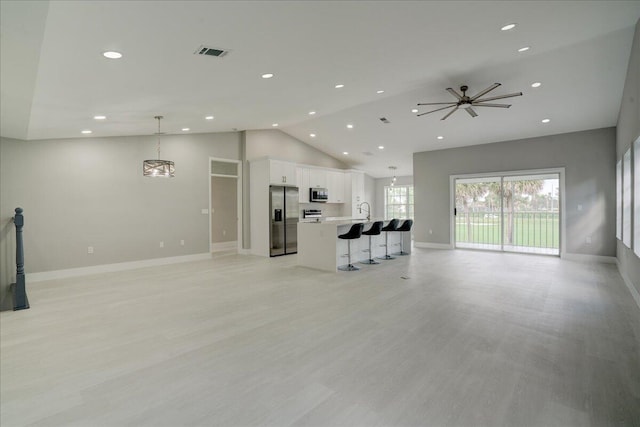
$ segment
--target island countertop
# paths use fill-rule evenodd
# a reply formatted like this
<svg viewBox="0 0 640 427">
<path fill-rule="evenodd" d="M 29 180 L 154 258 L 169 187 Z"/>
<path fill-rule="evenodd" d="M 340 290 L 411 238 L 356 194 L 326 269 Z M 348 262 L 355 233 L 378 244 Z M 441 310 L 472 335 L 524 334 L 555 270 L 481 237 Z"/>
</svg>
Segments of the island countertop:
<svg viewBox="0 0 640 427">
<path fill-rule="evenodd" d="M 350 217 L 340 217 L 336 218 L 325 218 L 317 220 L 304 221 L 298 222 L 298 265 L 335 272 L 338 266 L 349 263 L 344 255 L 348 250 L 348 244 L 346 240 L 337 238 L 341 234 L 346 233 L 353 224 L 361 223 L 365 225 L 364 229 L 368 230 L 373 222 L 380 221 L 386 226 L 390 221 L 378 218 L 366 219 Z M 352 264 L 369 258 L 369 236 L 362 235 L 362 237 L 351 241 Z M 404 249 L 407 253 L 411 240 L 410 233 L 397 233 L 391 232 L 388 237 L 389 253 L 400 251 L 400 239 L 403 239 Z M 387 233 L 383 232 L 379 235 L 371 237 L 371 257 L 382 257 L 385 253 L 384 244 Z"/>
<path fill-rule="evenodd" d="M 381 218 L 374 218 L 367 220 L 366 218 L 348 217 L 329 217 L 327 218 L 321 218 L 302 220 L 299 222 L 318 224 L 323 224 L 331 226 L 351 225 L 357 223 L 363 223 L 366 225 L 378 221 L 382 221 L 388 223 L 389 220 L 385 220 Z"/>
</svg>

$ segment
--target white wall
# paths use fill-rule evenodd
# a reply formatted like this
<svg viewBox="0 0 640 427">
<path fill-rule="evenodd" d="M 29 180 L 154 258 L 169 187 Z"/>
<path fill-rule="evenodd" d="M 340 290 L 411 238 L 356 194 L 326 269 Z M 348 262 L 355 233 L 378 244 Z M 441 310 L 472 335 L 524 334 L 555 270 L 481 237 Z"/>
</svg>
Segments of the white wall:
<svg viewBox="0 0 640 427">
<path fill-rule="evenodd" d="M 620 113 L 618 118 L 616 138 L 616 159 L 621 159 L 624 154 L 632 145 L 635 140 L 640 137 L 640 19 L 636 27 L 621 105 Z M 616 241 L 617 245 L 616 252 L 620 270 L 625 279 L 631 282 L 639 295 L 640 293 L 640 260 L 631 249 L 626 247 L 621 241 Z M 640 165 L 634 165 L 634 169 L 640 167 Z M 633 224 L 634 227 L 639 227 L 640 224 Z M 633 242 L 633 245 L 640 244 L 640 242 Z"/>
<path fill-rule="evenodd" d="M 330 168 L 346 169 L 348 166 L 342 162 L 315 148 L 277 129 L 271 130 L 251 130 L 245 131 L 246 149 L 246 160 L 249 161 L 263 157 L 268 157 L 298 163 L 318 166 Z"/>
<path fill-rule="evenodd" d="M 416 242 L 451 245 L 450 224 L 450 199 L 449 176 L 459 174 L 485 173 L 565 167 L 566 241 L 562 244 L 567 253 L 613 257 L 615 252 L 615 128 L 601 129 L 489 144 L 424 152 L 414 154 L 414 169 L 415 213 L 414 234 Z M 433 234 L 428 233 L 429 228 L 433 230 Z M 591 243 L 586 243 L 589 235 Z"/>
<path fill-rule="evenodd" d="M 162 157 L 175 161 L 176 177 L 172 179 L 142 177 L 142 160 L 156 157 L 156 137 L 150 136 L 25 141 L 0 138 L 0 294 L 4 300 L 8 284 L 15 280 L 15 228 L 11 222 L 15 207 L 23 207 L 25 219 L 24 236 L 26 273 L 39 272 L 209 252 L 209 216 L 201 214 L 201 209 L 209 209 L 209 157 L 240 159 L 240 139 L 238 133 L 228 133 L 180 135 L 166 135 L 162 141 Z M 94 248 L 94 254 L 87 254 L 88 245 Z M 185 240 L 185 246 L 179 245 L 179 240 Z M 164 248 L 159 247 L 160 240 L 164 242 Z"/>
</svg>

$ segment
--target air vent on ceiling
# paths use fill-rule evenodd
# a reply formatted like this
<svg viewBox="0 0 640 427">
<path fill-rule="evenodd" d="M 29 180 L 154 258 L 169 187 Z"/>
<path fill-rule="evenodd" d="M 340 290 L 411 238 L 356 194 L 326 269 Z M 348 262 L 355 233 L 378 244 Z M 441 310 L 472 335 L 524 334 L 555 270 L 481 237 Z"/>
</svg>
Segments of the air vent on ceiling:
<svg viewBox="0 0 640 427">
<path fill-rule="evenodd" d="M 222 57 L 226 55 L 230 51 L 226 50 L 217 48 L 209 47 L 202 45 L 193 53 L 200 55 L 204 55 L 218 57 Z"/>
<path fill-rule="evenodd" d="M 363 155 L 368 156 L 373 156 L 373 153 L 366 151 L 367 152 L 362 152 Z"/>
<path fill-rule="evenodd" d="M 387 124 L 391 123 L 390 122 L 386 117 L 381 117 L 379 120 L 384 123 Z"/>
</svg>

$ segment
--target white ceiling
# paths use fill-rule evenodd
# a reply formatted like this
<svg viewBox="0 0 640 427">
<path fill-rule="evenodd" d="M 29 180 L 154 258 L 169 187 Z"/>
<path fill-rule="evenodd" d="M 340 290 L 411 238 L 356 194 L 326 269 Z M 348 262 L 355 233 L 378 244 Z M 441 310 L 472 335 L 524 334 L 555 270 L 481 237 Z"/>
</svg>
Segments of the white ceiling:
<svg viewBox="0 0 640 427">
<path fill-rule="evenodd" d="M 376 177 L 389 176 L 388 165 L 398 166 L 397 175 L 412 175 L 412 152 L 531 137 L 616 125 L 634 30 L 640 14 L 639 1 L 515 1 L 511 2 L 455 1 L 252 2 L 192 1 L 1 1 L 1 136 L 28 140 L 79 137 L 82 129 L 92 129 L 91 137 L 152 134 L 156 129 L 155 115 L 164 114 L 163 131 L 177 134 L 186 126 L 194 133 L 271 128 L 277 122 L 280 129 Z M 503 84 L 490 95 L 522 91 L 524 96 L 510 99 L 511 109 L 478 108 L 476 119 L 459 110 L 443 122 L 444 111 L 419 117 L 409 111 L 419 102 L 452 101 L 445 88 L 467 84 L 471 95 L 496 82 Z M 192 54 L 202 44 L 232 50 L 220 59 Z M 123 52 L 123 60 L 107 60 L 100 54 L 108 49 Z M 499 27 L 514 21 L 519 26 L 505 33 Z M 97 113 L 109 117 L 105 122 L 92 120 Z M 269 72 L 276 76 L 266 81 L 259 76 Z M 522 46 L 532 46 L 525 54 L 516 51 Z M 529 85 L 537 80 L 543 84 L 536 90 Z M 549 117 L 553 121 L 543 126 L 541 119 Z M 389 118 L 390 124 L 380 123 L 379 117 Z M 203 120 L 205 115 L 215 115 L 214 121 Z"/>
</svg>

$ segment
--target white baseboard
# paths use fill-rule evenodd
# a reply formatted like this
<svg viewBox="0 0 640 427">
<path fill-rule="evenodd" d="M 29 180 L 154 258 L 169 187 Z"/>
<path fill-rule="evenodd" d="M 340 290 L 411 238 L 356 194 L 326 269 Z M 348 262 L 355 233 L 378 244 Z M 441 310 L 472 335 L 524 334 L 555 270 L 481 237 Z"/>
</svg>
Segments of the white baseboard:
<svg viewBox="0 0 640 427">
<path fill-rule="evenodd" d="M 228 242 L 211 243 L 210 246 L 210 250 L 211 252 L 224 251 L 237 249 L 238 243 L 237 241 L 230 241 Z"/>
<path fill-rule="evenodd" d="M 617 263 L 616 257 L 604 256 L 592 255 L 586 254 L 566 253 L 561 254 L 561 258 L 565 260 L 584 262 L 589 262 L 610 263 Z"/>
<path fill-rule="evenodd" d="M 27 283 L 81 276 L 87 275 L 113 272 L 131 270 L 141 268 L 194 261 L 207 260 L 212 258 L 210 253 L 151 259 L 128 262 L 100 265 L 85 267 L 50 271 L 31 273 L 27 273 L 26 277 Z"/>
<path fill-rule="evenodd" d="M 616 257 L 616 263 L 620 274 L 623 279 L 624 282 L 631 294 L 638 307 L 639 309 L 640 307 L 640 294 L 635 288 L 633 284 L 626 274 L 623 271 L 619 262 Z"/>
<path fill-rule="evenodd" d="M 453 249 L 453 246 L 450 244 L 428 243 L 430 242 L 420 242 L 414 241 L 414 247 L 418 248 L 437 249 L 444 249 L 448 250 Z"/>
</svg>

